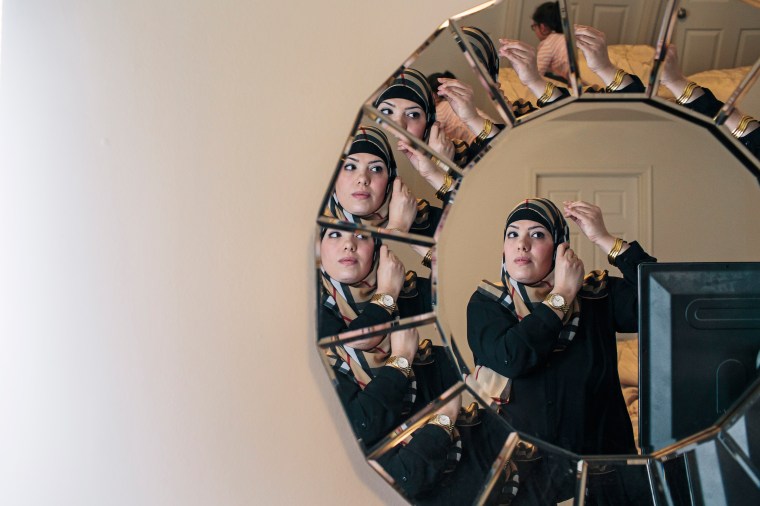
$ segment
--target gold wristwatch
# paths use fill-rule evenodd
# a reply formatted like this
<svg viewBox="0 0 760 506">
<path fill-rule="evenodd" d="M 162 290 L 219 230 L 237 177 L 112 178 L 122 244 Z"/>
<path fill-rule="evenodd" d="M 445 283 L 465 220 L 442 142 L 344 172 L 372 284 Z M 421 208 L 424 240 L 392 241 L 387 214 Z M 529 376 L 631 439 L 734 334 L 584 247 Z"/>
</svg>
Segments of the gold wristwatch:
<svg viewBox="0 0 760 506">
<path fill-rule="evenodd" d="M 549 293 L 544 300 L 548 305 L 554 309 L 562 311 L 563 315 L 567 314 L 570 308 L 566 303 L 565 298 L 561 295 L 554 293 Z"/>
<path fill-rule="evenodd" d="M 393 316 L 397 311 L 397 306 L 394 299 L 391 295 L 382 293 L 375 293 L 369 301 L 382 307 L 388 311 Z"/>
<path fill-rule="evenodd" d="M 438 425 L 446 430 L 450 436 L 452 435 L 456 424 L 453 423 L 448 415 L 438 413 L 433 416 L 428 422 L 430 424 Z"/>
<path fill-rule="evenodd" d="M 386 362 L 385 366 L 389 366 L 399 370 L 404 374 L 406 378 L 410 377 L 412 370 L 411 364 L 409 362 L 406 358 L 398 356 L 391 356 Z"/>
</svg>

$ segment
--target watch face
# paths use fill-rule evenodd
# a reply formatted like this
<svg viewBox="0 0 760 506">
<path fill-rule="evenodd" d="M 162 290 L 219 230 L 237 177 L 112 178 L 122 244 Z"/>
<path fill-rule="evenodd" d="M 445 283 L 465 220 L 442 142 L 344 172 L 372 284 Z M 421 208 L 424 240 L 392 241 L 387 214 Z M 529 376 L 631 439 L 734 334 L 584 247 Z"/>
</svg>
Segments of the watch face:
<svg viewBox="0 0 760 506">
<path fill-rule="evenodd" d="M 559 295 L 555 294 L 551 297 L 550 302 L 550 304 L 555 307 L 559 307 L 563 305 L 564 303 L 564 298 Z"/>
<path fill-rule="evenodd" d="M 451 423 L 450 417 L 444 414 L 438 414 L 438 420 L 442 423 L 448 425 L 452 424 Z"/>
<path fill-rule="evenodd" d="M 409 363 L 407 359 L 403 357 L 397 357 L 396 361 L 399 366 L 403 368 L 405 368 L 409 367 Z"/>
<path fill-rule="evenodd" d="M 385 294 L 381 297 L 381 301 L 384 305 L 388 306 L 392 306 L 394 302 L 393 297 L 387 294 Z"/>
</svg>

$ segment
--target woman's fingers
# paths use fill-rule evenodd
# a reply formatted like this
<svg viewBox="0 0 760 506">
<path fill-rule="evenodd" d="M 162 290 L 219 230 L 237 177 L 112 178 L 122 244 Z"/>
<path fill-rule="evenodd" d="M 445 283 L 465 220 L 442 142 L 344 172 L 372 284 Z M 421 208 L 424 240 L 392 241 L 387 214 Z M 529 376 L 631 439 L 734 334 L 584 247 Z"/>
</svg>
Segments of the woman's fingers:
<svg viewBox="0 0 760 506">
<path fill-rule="evenodd" d="M 565 215 L 578 225 L 581 230 L 588 239 L 595 243 L 599 240 L 609 235 L 606 228 L 604 221 L 603 213 L 600 207 L 590 203 L 582 201 L 564 201 L 564 207 Z"/>
<path fill-rule="evenodd" d="M 593 27 L 585 25 L 576 24 L 574 27 L 574 32 L 576 36 L 581 36 L 593 38 L 597 38 L 604 37 L 604 32 L 600 31 Z"/>
<path fill-rule="evenodd" d="M 535 52 L 533 47 L 519 40 L 505 39 L 500 39 L 501 45 L 499 48 L 499 54 L 503 56 L 511 55 L 515 57 L 524 58 Z"/>
<path fill-rule="evenodd" d="M 563 204 L 565 209 L 573 211 L 588 212 L 595 212 L 601 209 L 597 206 L 584 201 L 564 201 Z"/>
<path fill-rule="evenodd" d="M 407 196 L 411 194 L 410 188 L 405 184 L 400 176 L 397 176 L 393 183 L 393 194 L 400 196 Z"/>
<path fill-rule="evenodd" d="M 393 193 L 396 194 L 400 193 L 402 188 L 403 184 L 400 177 L 396 177 L 396 178 L 393 183 Z"/>
<path fill-rule="evenodd" d="M 403 272 L 404 267 L 403 264 L 395 254 L 391 251 L 387 249 L 386 259 L 388 266 L 393 270 L 397 272 Z"/>
<path fill-rule="evenodd" d="M 442 147 L 448 140 L 447 135 L 440 122 L 436 121 L 431 128 L 431 132 L 430 134 L 431 138 L 438 139 Z"/>
<path fill-rule="evenodd" d="M 465 83 L 455 79 L 443 78 L 439 78 L 440 86 L 439 84 L 439 89 L 450 90 L 471 90 L 471 87 Z"/>
<path fill-rule="evenodd" d="M 527 50 L 522 48 L 508 47 L 503 47 L 500 50 L 500 54 L 505 57 L 509 59 L 526 60 L 531 57 L 531 52 Z"/>
</svg>

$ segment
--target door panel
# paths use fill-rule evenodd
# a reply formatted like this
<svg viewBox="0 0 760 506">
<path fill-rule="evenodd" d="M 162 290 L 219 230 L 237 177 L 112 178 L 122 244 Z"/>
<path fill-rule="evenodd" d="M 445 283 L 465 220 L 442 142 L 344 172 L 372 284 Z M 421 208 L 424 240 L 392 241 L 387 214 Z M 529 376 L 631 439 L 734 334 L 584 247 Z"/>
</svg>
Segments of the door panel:
<svg viewBox="0 0 760 506">
<path fill-rule="evenodd" d="M 721 69 L 752 65 L 760 55 L 760 10 L 737 0 L 682 0 L 683 18 L 677 20 L 673 39 L 679 50 L 679 57 L 685 76 L 710 69 Z"/>
</svg>

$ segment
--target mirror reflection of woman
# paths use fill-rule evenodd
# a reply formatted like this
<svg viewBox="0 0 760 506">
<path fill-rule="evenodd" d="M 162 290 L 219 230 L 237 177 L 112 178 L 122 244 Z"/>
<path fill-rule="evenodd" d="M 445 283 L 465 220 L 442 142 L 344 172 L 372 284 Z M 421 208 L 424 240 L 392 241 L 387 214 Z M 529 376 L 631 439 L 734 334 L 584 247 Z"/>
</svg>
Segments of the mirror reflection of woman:
<svg viewBox="0 0 760 506">
<path fill-rule="evenodd" d="M 660 79 L 663 85 L 670 90 L 676 98 L 678 104 L 705 115 L 711 118 L 715 117 L 724 104 L 715 97 L 711 90 L 687 79 L 683 74 L 679 65 L 676 46 L 671 44 L 668 48 Z M 736 109 L 726 120 L 724 124 L 731 132 L 756 158 L 760 159 L 760 122 Z"/>
<path fill-rule="evenodd" d="M 461 139 L 450 139 L 446 134 L 444 126 L 436 120 L 436 100 L 431 86 L 423 73 L 413 68 L 406 68 L 394 77 L 388 87 L 381 92 L 373 104 L 383 115 L 388 116 L 413 136 L 426 142 L 435 151 L 443 155 L 461 167 L 466 166 L 505 127 L 476 109 L 474 102 L 474 90 L 468 83 L 452 78 L 439 77 L 436 95 L 445 101 L 476 138 L 471 144 Z M 454 184 L 453 178 L 433 161 L 402 139 L 398 146 L 421 176 L 437 191 L 436 196 L 446 204 Z M 464 27 L 463 32 L 475 54 L 495 83 L 498 83 L 499 62 L 497 52 L 489 36 L 477 27 Z M 510 105 L 517 116 L 527 113 L 534 108 L 520 101 Z"/>
<path fill-rule="evenodd" d="M 468 128 L 474 137 L 474 141 L 470 144 L 470 150 L 473 155 L 477 153 L 499 133 L 506 126 L 495 121 L 483 112 L 477 109 L 474 104 L 474 90 L 471 85 L 455 78 L 438 77 L 437 95 L 446 101 L 455 113 Z M 491 39 L 486 32 L 476 26 L 464 26 L 462 31 L 475 56 L 495 84 L 499 85 L 499 56 Z M 518 116 L 522 113 L 515 104 L 508 104 L 513 108 L 513 112 Z"/>
<path fill-rule="evenodd" d="M 384 132 L 373 126 L 360 126 L 355 134 L 348 152 L 340 167 L 326 213 L 330 216 L 353 223 L 380 227 L 401 232 L 412 232 L 432 236 L 438 218 L 429 215 L 433 210 L 415 199 L 410 189 L 397 174 L 396 162 L 388 140 Z"/>
<path fill-rule="evenodd" d="M 428 143 L 432 149 L 448 158 L 458 165 L 465 165 L 468 159 L 468 145 L 460 140 L 452 140 L 447 137 L 443 127 L 436 121 L 435 110 L 435 102 L 432 90 L 424 74 L 414 68 L 408 68 L 395 75 L 388 87 L 382 91 L 372 104 L 381 114 L 388 117 L 408 132 L 412 136 Z M 443 169 L 403 140 L 399 140 L 398 147 L 409 159 L 412 165 L 431 187 L 438 190 L 437 197 L 446 203 L 453 183 L 452 177 Z"/>
<path fill-rule="evenodd" d="M 460 376 L 447 350 L 426 340 L 421 343 L 418 331 L 412 328 L 332 346 L 327 351 L 328 360 L 335 372 L 338 394 L 356 435 L 369 448 L 430 402 L 436 399 L 459 380 Z M 379 459 L 381 465 L 418 504 L 432 504 L 469 502 L 479 488 L 508 433 L 506 427 L 489 411 L 475 408 L 461 411 L 461 396 L 457 395 L 434 411 L 422 427 Z M 322 303 L 320 307 L 319 335 L 328 336 L 386 322 L 397 316 L 404 317 L 430 309 L 429 290 L 421 287 L 429 280 L 404 274 L 404 267 L 392 252 L 368 235 L 329 228 L 323 231 L 320 246 L 322 269 Z M 500 477 L 500 483 L 508 484 L 514 470 L 510 467 Z M 390 310 L 380 299 L 389 294 L 397 307 Z M 409 286 L 411 278 L 418 286 Z"/>
<path fill-rule="evenodd" d="M 397 302 L 404 283 L 405 275 L 403 264 L 390 250 L 368 234 L 358 231 L 354 232 L 330 228 L 324 230 L 320 244 L 322 299 L 319 314 L 319 336 L 328 336 L 392 321 L 398 314 Z M 369 349 L 377 345 L 380 339 L 372 338 L 364 342 L 354 343 L 358 347 Z M 388 295 L 388 303 L 376 295 Z"/>
<path fill-rule="evenodd" d="M 616 68 L 609 58 L 606 35 L 593 27 L 581 25 L 574 25 L 574 32 L 577 46 L 583 53 L 589 68 L 606 84 L 605 88 L 599 89 L 592 87 L 587 88 L 584 92 L 591 93 L 601 92 L 614 93 L 640 93 L 645 91 L 645 87 L 638 76 L 626 73 L 621 68 Z M 500 39 L 501 45 L 498 53 L 509 60 L 521 82 L 530 89 L 533 94 L 538 98 L 537 105 L 541 107 L 571 95 L 568 89 L 559 86 L 555 86 L 553 82 L 544 78 L 541 74 L 538 67 L 536 49 L 523 41 L 508 39 Z"/>
<path fill-rule="evenodd" d="M 617 367 L 616 332 L 637 332 L 637 267 L 641 262 L 656 262 L 635 241 L 629 244 L 607 233 L 600 208 L 585 202 L 564 202 L 563 212 L 547 199 L 535 198 L 519 203 L 508 216 L 504 231 L 503 258 L 500 282 L 483 282 L 472 296 L 467 308 L 468 341 L 478 367 L 478 381 L 502 405 L 501 409 L 508 421 L 517 429 L 579 454 L 636 454 L 632 426 L 622 394 Z M 594 271 L 585 276 L 583 262 L 568 245 L 569 231 L 565 216 L 577 224 L 583 234 L 603 252 L 622 271 L 624 278 L 610 277 L 606 271 Z"/>
<path fill-rule="evenodd" d="M 555 79 L 559 78 L 567 84 L 569 73 L 569 64 L 567 52 L 567 46 L 563 32 L 558 2 L 545 2 L 537 7 L 533 14 L 531 27 L 539 42 L 537 49 L 537 67 L 540 75 Z"/>
</svg>

